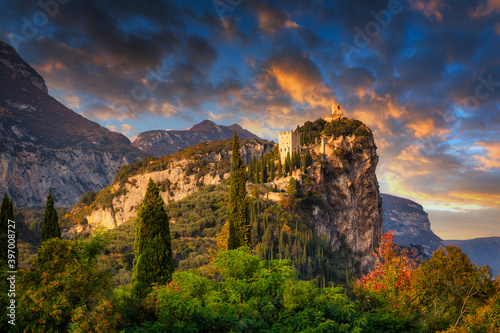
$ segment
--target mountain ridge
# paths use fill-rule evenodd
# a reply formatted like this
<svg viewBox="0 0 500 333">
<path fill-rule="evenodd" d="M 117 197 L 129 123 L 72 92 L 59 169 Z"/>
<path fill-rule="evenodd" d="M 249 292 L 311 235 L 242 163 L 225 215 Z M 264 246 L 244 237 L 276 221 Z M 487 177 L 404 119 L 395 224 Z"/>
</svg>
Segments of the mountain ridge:
<svg viewBox="0 0 500 333">
<path fill-rule="evenodd" d="M 234 124 L 229 126 L 219 125 L 210 120 L 204 120 L 194 125 L 190 129 L 184 130 L 151 130 L 140 133 L 136 139 L 132 143 L 133 146 L 157 157 L 175 154 L 178 151 L 202 142 L 210 142 L 220 140 L 231 139 L 235 131 L 240 139 L 260 139 L 259 137 L 238 125 Z"/>
</svg>

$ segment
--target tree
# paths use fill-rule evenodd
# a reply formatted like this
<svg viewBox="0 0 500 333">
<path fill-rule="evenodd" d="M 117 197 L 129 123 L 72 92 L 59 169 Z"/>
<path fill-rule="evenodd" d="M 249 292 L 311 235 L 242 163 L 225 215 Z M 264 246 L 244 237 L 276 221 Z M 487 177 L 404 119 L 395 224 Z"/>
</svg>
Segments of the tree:
<svg viewBox="0 0 500 333">
<path fill-rule="evenodd" d="M 85 312 L 87 306 L 92 307 L 103 299 L 103 293 L 107 288 L 111 277 L 109 273 L 101 271 L 97 268 L 96 256 L 105 245 L 103 235 L 95 235 L 90 242 L 83 242 L 78 239 L 74 241 L 63 240 L 58 238 L 53 238 L 46 241 L 40 246 L 37 256 L 32 260 L 32 269 L 20 273 L 16 292 L 19 303 L 17 307 L 16 326 L 19 332 L 65 332 L 74 314 L 78 312 Z M 108 327 L 106 332 L 113 332 L 113 327 Z"/>
<path fill-rule="evenodd" d="M 9 283 L 7 279 L 7 270 L 16 270 L 14 269 L 4 269 L 6 264 L 9 263 L 8 260 L 8 220 L 14 220 L 13 204 L 11 199 L 10 201 L 6 192 L 2 201 L 0 213 L 0 269 L 2 270 L 0 273 L 0 286 L 2 290 L 9 290 Z M 10 325 L 6 322 L 10 319 L 7 315 L 7 307 L 9 304 L 9 299 L 7 296 L 7 292 L 0 294 L 0 305 L 2 310 L 0 310 L 0 331 L 8 331 Z M 13 262 L 17 263 L 17 251 L 15 251 L 16 255 L 16 260 Z"/>
<path fill-rule="evenodd" d="M 281 162 L 281 158 L 279 159 L 278 170 L 278 178 L 281 178 L 283 175 L 283 167 Z"/>
<path fill-rule="evenodd" d="M 4 261 L 7 257 L 8 235 L 8 220 L 14 220 L 13 204 L 11 199 L 10 201 L 6 192 L 2 201 L 0 213 L 0 252 L 0 261 Z"/>
<path fill-rule="evenodd" d="M 45 209 L 41 231 L 41 238 L 39 246 L 40 249 L 42 243 L 52 238 L 61 238 L 61 231 L 58 222 L 58 215 L 56 210 L 54 206 L 54 201 L 50 191 L 49 192 Z"/>
<path fill-rule="evenodd" d="M 171 242 L 168 217 L 164 207 L 164 203 L 158 188 L 153 180 L 149 179 L 148 187 L 144 198 L 138 209 L 137 216 L 137 221 L 135 234 L 134 249 L 135 254 L 133 272 L 133 286 L 134 294 L 140 297 L 144 297 L 150 292 L 152 283 L 163 284 L 170 282 L 173 271 L 172 252 Z"/>
<path fill-rule="evenodd" d="M 465 315 L 475 311 L 485 304 L 490 296 L 494 294 L 495 287 L 491 279 L 491 271 L 487 266 L 481 267 L 475 266 L 462 251 L 459 247 L 447 246 L 445 250 L 441 248 L 434 252 L 431 258 L 427 261 L 423 261 L 415 273 L 413 287 L 417 292 L 415 296 L 415 302 L 422 312 L 421 316 L 427 331 L 435 331 L 444 330 L 451 326 L 455 327 L 461 323 Z"/>
<path fill-rule="evenodd" d="M 261 166 L 262 171 L 260 177 L 260 182 L 263 183 L 263 184 L 268 182 L 268 176 L 267 165 L 266 160 L 262 157 L 261 163 L 262 167 Z"/>
<path fill-rule="evenodd" d="M 228 207 L 229 235 L 228 246 L 228 250 L 236 249 L 243 245 L 251 246 L 251 229 L 249 219 L 249 210 L 246 187 L 245 173 L 245 168 L 244 161 L 241 159 L 239 149 L 239 141 L 236 132 L 234 132 L 232 154 L 230 189 L 230 197 Z"/>
</svg>

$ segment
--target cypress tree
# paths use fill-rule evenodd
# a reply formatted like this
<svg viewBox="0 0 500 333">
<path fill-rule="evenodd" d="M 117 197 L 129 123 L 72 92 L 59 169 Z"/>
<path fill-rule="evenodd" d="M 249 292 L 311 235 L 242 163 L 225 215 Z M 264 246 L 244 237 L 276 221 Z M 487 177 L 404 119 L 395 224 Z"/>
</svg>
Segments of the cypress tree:
<svg viewBox="0 0 500 333">
<path fill-rule="evenodd" d="M 173 270 L 172 251 L 168 217 L 164 207 L 164 202 L 160 194 L 159 189 L 153 180 L 149 179 L 147 191 L 143 200 L 139 207 L 137 214 L 137 221 L 135 233 L 134 248 L 135 256 L 133 270 L 133 290 L 135 295 L 139 297 L 144 297 L 151 291 L 152 283 L 165 284 L 171 281 Z"/>
<path fill-rule="evenodd" d="M 42 223 L 41 234 L 41 238 L 39 248 L 43 242 L 52 238 L 61 238 L 61 231 L 58 222 L 58 215 L 56 210 L 54 206 L 54 201 L 50 191 L 49 192 Z"/>
<path fill-rule="evenodd" d="M 228 207 L 229 233 L 228 246 L 228 250 L 236 249 L 245 245 L 252 247 L 251 238 L 251 227 L 249 221 L 249 209 L 247 197 L 246 184 L 244 174 L 244 163 L 240 156 L 239 147 L 239 141 L 236 132 L 234 132 L 233 142 L 231 170 L 230 185 L 230 197 Z"/>
<path fill-rule="evenodd" d="M 7 193 L 5 193 L 0 210 L 0 259 L 1 267 L 3 267 L 3 264 L 6 263 L 7 258 L 8 240 L 8 220 L 14 220 L 13 204 L 12 200 L 9 200 Z"/>
<path fill-rule="evenodd" d="M 270 181 L 274 181 L 275 177 L 275 165 L 274 161 L 271 160 L 269 163 L 270 163 Z"/>
<path fill-rule="evenodd" d="M 281 169 L 283 169 L 281 161 L 281 157 L 279 160 L 278 169 L 278 178 L 281 178 L 283 175 L 283 170 Z"/>
<path fill-rule="evenodd" d="M 268 182 L 268 173 L 266 160 L 263 157 L 262 159 L 262 168 L 261 179 L 261 183 L 263 183 L 263 184 Z"/>
</svg>

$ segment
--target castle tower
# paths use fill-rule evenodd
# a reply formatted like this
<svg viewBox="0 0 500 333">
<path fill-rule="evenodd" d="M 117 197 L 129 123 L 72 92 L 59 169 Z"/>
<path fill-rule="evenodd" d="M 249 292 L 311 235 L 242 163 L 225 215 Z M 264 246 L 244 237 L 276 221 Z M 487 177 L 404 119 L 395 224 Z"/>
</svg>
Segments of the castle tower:
<svg viewBox="0 0 500 333">
<path fill-rule="evenodd" d="M 343 117 L 343 114 L 341 108 L 341 104 L 339 104 L 333 103 L 331 107 L 332 113 L 332 115 L 328 115 L 323 118 L 325 121 L 329 122 L 344 118 Z"/>
<path fill-rule="evenodd" d="M 290 130 L 288 131 L 279 132 L 279 150 L 281 163 L 284 164 L 289 152 L 291 158 L 293 152 L 300 153 L 300 133 L 297 131 Z"/>
<path fill-rule="evenodd" d="M 343 114 L 341 110 L 341 104 L 336 105 L 338 104 L 333 103 L 332 106 L 332 116 L 334 120 L 338 119 L 342 119 L 343 118 Z"/>
</svg>

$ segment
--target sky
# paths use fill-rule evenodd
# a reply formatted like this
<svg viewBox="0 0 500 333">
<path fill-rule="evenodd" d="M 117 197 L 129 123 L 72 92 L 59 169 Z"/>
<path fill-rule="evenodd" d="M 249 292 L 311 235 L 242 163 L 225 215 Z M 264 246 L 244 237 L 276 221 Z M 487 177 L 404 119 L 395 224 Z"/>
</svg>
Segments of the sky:
<svg viewBox="0 0 500 333">
<path fill-rule="evenodd" d="M 260 136 L 277 142 L 277 132 L 329 114 L 332 103 L 341 103 L 345 116 L 361 120 L 372 129 L 380 157 L 377 174 L 381 192 L 408 198 L 422 204 L 429 215 L 433 229 L 442 239 L 465 239 L 500 235 L 500 0 L 304 1 L 298 0 L 276 1 L 247 0 L 163 1 L 0 0 L 0 39 L 10 44 L 44 77 L 51 95 L 71 109 L 112 130 L 125 134 L 132 140 L 143 131 L 157 129 L 185 129 L 207 118 L 224 125 L 236 123 Z"/>
</svg>

